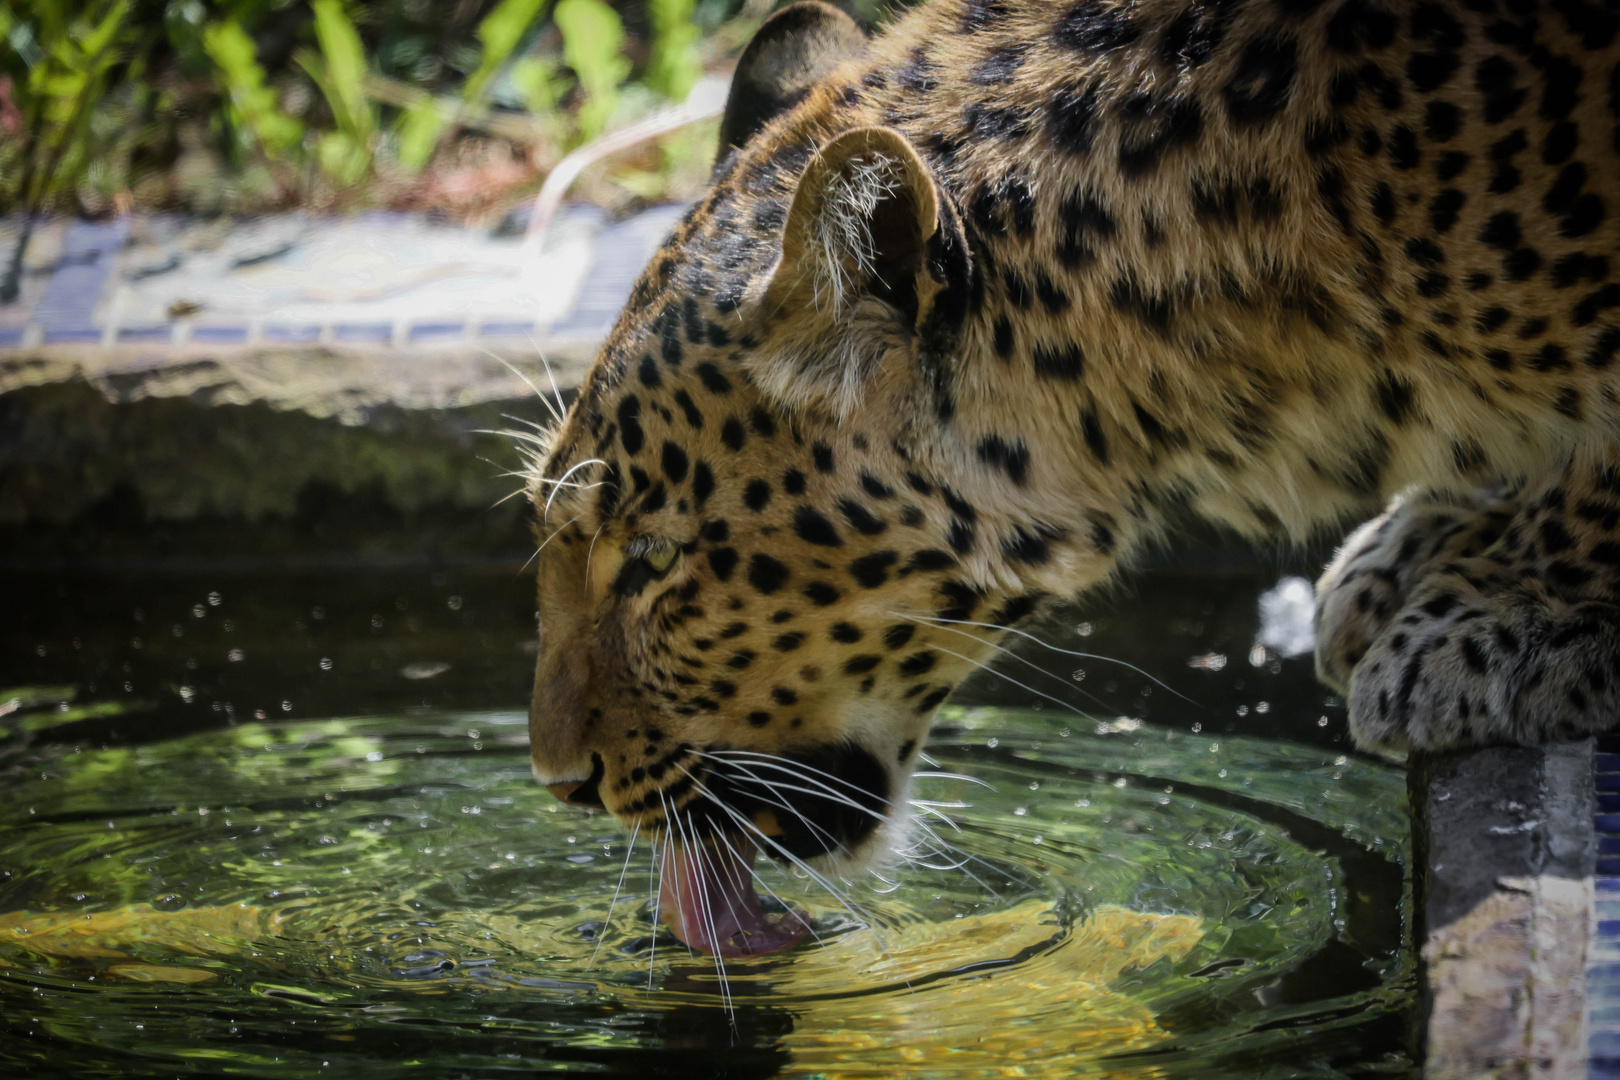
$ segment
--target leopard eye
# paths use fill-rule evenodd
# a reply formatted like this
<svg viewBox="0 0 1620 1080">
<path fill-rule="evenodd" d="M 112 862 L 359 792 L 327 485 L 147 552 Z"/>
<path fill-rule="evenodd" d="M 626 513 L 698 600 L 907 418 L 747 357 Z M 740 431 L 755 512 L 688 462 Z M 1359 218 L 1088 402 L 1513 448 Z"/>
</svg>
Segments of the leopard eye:
<svg viewBox="0 0 1620 1080">
<path fill-rule="evenodd" d="M 640 557 L 657 573 L 661 574 L 667 571 L 675 560 L 679 553 L 679 546 L 672 541 L 664 540 L 654 541 L 655 545 Z"/>
<path fill-rule="evenodd" d="M 680 545 L 672 540 L 661 538 L 639 537 L 630 542 L 625 549 L 625 561 L 615 583 L 615 588 L 618 593 L 625 596 L 637 594 L 652 581 L 665 575 L 673 565 L 680 552 Z"/>
</svg>

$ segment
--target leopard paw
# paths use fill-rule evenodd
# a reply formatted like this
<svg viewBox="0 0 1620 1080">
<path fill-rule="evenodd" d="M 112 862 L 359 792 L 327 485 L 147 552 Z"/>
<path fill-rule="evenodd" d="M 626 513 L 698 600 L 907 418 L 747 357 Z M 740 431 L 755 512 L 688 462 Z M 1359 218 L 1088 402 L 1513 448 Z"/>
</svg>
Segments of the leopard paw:
<svg viewBox="0 0 1620 1080">
<path fill-rule="evenodd" d="M 1610 728 L 1620 706 L 1620 607 L 1601 600 L 1568 601 L 1552 593 L 1540 579 L 1516 576 L 1491 559 L 1454 560 L 1428 576 L 1373 641 L 1351 675 L 1348 696 L 1351 732 L 1358 746 L 1432 750 L 1491 744 L 1529 745 L 1582 737 Z"/>
<path fill-rule="evenodd" d="M 1349 691 L 1353 671 L 1404 603 L 1412 588 L 1433 567 L 1448 560 L 1476 555 L 1497 539 L 1510 522 L 1514 509 L 1483 494 L 1473 500 L 1396 497 L 1381 515 L 1363 524 L 1348 537 L 1316 584 L 1316 668 L 1319 679 L 1342 693 Z"/>
</svg>

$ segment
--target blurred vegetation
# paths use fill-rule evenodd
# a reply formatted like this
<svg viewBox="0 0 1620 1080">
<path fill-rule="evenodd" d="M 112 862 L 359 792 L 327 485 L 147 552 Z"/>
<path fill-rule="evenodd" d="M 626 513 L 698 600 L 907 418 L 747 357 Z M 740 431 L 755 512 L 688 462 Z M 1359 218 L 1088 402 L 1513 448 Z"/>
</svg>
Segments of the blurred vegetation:
<svg viewBox="0 0 1620 1080">
<path fill-rule="evenodd" d="M 685 96 L 705 71 L 723 69 L 775 5 L 771 0 L 137 0 L 0 0 L 0 213 L 22 210 L 101 215 L 136 208 L 241 213 L 289 207 L 431 209 L 466 218 L 497 213 L 536 189 L 547 171 L 572 148 Z M 715 130 L 709 124 L 628 153 L 583 178 L 583 193 L 604 202 L 690 197 L 706 178 Z M 859 17 L 875 18 L 881 0 L 846 4 Z"/>
</svg>

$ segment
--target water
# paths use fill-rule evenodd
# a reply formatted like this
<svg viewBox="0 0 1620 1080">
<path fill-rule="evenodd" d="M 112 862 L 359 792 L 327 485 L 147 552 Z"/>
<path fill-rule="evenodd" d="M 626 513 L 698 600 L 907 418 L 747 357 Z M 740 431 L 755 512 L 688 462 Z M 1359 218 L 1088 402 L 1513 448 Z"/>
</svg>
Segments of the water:
<svg viewBox="0 0 1620 1080">
<path fill-rule="evenodd" d="M 1346 750 L 1342 709 L 1310 681 L 1308 664 L 1255 648 L 1254 599 L 1277 575 L 1158 574 L 1085 615 L 1064 614 L 1043 632 L 1066 647 L 1128 658 L 1147 672 L 1030 649 L 1051 675 L 1016 664 L 963 690 L 928 748 L 940 770 L 976 778 L 919 780 L 945 850 L 918 835 L 919 862 L 846 887 L 847 906 L 813 883 L 760 865 L 768 888 L 811 917 L 821 945 L 725 966 L 689 953 L 653 920 L 650 852 L 605 818 L 558 805 L 529 778 L 522 711 L 530 608 L 510 567 L 427 572 L 245 573 L 140 578 L 34 574 L 7 584 L 35 595 L 0 635 L 5 683 L 21 687 L 0 739 L 0 1066 L 11 1072 L 482 1076 L 508 1071 L 648 1076 L 1095 1075 L 1145 1077 L 1407 1075 L 1413 1006 L 1404 781 L 1397 769 Z"/>
</svg>

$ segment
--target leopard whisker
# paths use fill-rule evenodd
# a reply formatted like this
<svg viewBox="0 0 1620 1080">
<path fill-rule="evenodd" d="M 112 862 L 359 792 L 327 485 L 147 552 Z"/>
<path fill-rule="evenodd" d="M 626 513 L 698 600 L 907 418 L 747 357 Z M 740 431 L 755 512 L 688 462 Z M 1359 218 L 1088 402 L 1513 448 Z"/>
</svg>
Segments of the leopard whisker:
<svg viewBox="0 0 1620 1080">
<path fill-rule="evenodd" d="M 841 846 L 835 836 L 809 818 L 800 810 L 789 803 L 779 793 L 774 785 L 755 777 L 756 781 L 774 797 L 762 796 L 762 801 L 786 811 L 793 815 L 821 837 L 832 849 Z"/>
<path fill-rule="evenodd" d="M 971 808 L 972 804 L 957 800 L 946 801 L 910 799 L 907 804 L 918 807 L 925 807 L 959 809 Z M 931 777 L 942 776 L 959 777 L 955 774 L 926 773 L 916 775 L 925 775 Z"/>
<path fill-rule="evenodd" d="M 709 940 L 717 946 L 711 951 L 720 987 L 724 1007 L 735 1030 L 736 1026 L 735 1007 L 725 969 L 724 959 L 719 948 L 719 935 L 708 890 L 701 890 L 697 896 L 699 912 L 707 929 Z M 718 878 L 717 869 L 704 846 L 696 842 L 696 824 L 688 820 L 684 827 L 677 825 L 682 831 L 692 852 L 692 856 L 699 864 L 708 866 L 710 875 Z M 678 822 L 681 812 L 677 810 Z M 729 897 L 726 904 L 730 907 Z"/>
<path fill-rule="evenodd" d="M 744 834 L 757 837 L 759 841 L 773 849 L 824 889 L 848 911 L 857 921 L 863 923 L 886 954 L 893 958 L 882 938 L 875 931 L 873 918 L 844 892 L 833 885 L 829 879 L 761 830 L 738 811 L 717 798 L 683 766 L 677 765 L 678 769 L 693 779 L 694 787 L 737 824 Z"/>
<path fill-rule="evenodd" d="M 885 815 L 855 802 L 850 796 L 807 774 L 805 770 L 827 777 L 858 793 L 870 796 L 883 804 L 892 806 L 891 800 L 874 795 L 843 779 L 810 766 L 802 766 L 792 759 L 744 751 L 694 751 L 700 756 L 715 760 L 745 774 L 757 783 L 775 789 L 798 791 L 815 795 L 847 805 L 880 819 L 887 819 Z M 802 782 L 816 785 L 819 790 L 807 790 L 803 788 L 786 786 L 779 781 L 766 780 L 742 762 L 746 761 L 755 766 L 774 769 Z"/>
<path fill-rule="evenodd" d="M 773 791 L 781 790 L 796 791 L 806 794 L 817 795 L 852 807 L 884 821 L 890 820 L 888 816 L 864 807 L 841 795 L 835 799 L 833 794 L 814 791 L 807 791 L 803 788 L 766 780 L 738 764 L 733 766 L 743 772 L 756 783 Z M 759 759 L 758 764 L 764 767 L 774 767 L 809 782 L 816 782 L 795 769 L 791 769 L 778 762 L 787 761 L 798 767 L 799 763 L 774 755 L 751 751 L 716 751 L 711 754 L 699 750 L 699 755 L 713 757 L 728 757 L 734 760 L 739 757 Z M 978 858 L 962 851 L 946 841 L 924 822 L 913 818 L 912 823 L 915 827 L 923 831 L 942 853 L 948 852 L 963 856 L 970 861 Z M 782 801 L 774 803 L 789 810 L 813 829 L 818 827 L 796 808 Z M 926 774 L 971 781 L 987 787 L 992 786 L 981 780 L 957 774 Z M 852 788 L 855 786 L 840 778 L 813 767 L 802 766 Z M 995 891 L 979 878 L 970 874 L 972 878 L 994 895 Z M 904 850 L 896 853 L 910 862 L 916 861 Z"/>
<path fill-rule="evenodd" d="M 749 872 L 753 881 L 785 909 L 791 911 L 791 907 L 776 891 L 771 888 L 762 875 L 750 867 Z M 717 832 L 716 837 L 732 854 L 739 864 L 748 865 L 723 832 Z M 827 948 L 826 942 L 816 932 L 811 922 L 805 919 L 800 919 L 801 923 L 815 940 L 823 949 Z M 708 797 L 714 801 L 719 802 L 712 795 Z"/>
<path fill-rule="evenodd" d="M 584 514 L 576 516 L 553 531 L 537 548 L 530 556 L 517 573 L 522 574 L 527 568 L 543 551 L 546 546 L 561 532 L 580 519 Z"/>
<path fill-rule="evenodd" d="M 523 372 L 503 357 L 487 348 L 481 347 L 481 351 L 504 366 L 526 384 L 530 389 L 546 406 L 558 423 L 562 422 L 563 414 L 539 389 Z M 560 394 L 557 399 L 557 406 L 562 406 Z M 545 364 L 548 374 L 550 373 L 549 364 Z M 545 361 L 544 355 L 542 351 L 539 356 Z M 555 380 L 553 386 L 555 390 Z"/>
<path fill-rule="evenodd" d="M 1012 634 L 1025 638 L 1051 651 L 1079 658 L 1116 664 L 1142 676 L 1173 695 L 1190 704 L 1202 708 L 1202 704 L 1178 691 L 1142 668 L 1116 657 L 1067 649 L 1052 644 L 1031 633 L 1017 628 L 967 620 L 954 620 L 933 616 L 910 616 L 915 619 L 940 624 L 951 624 L 975 626 Z"/>
<path fill-rule="evenodd" d="M 654 966 L 656 954 L 656 945 L 660 921 L 660 913 L 662 890 L 653 883 L 654 876 L 652 866 L 649 870 L 649 892 L 653 899 L 652 928 L 649 951 L 647 991 L 651 992 L 653 988 Z M 654 861 L 657 871 L 656 878 L 661 879 L 666 868 L 669 856 L 669 843 L 666 839 L 660 852 L 656 838 L 654 842 Z"/>
<path fill-rule="evenodd" d="M 541 361 L 554 395 L 557 408 L 559 423 L 563 417 L 559 414 L 566 413 L 567 407 L 554 376 L 549 360 L 545 353 L 530 335 L 530 341 Z"/>
<path fill-rule="evenodd" d="M 666 862 L 665 867 L 661 867 L 660 879 L 663 880 L 667 864 L 668 852 L 671 844 L 680 844 L 680 821 L 676 819 L 672 810 L 661 789 L 658 793 L 666 826 Z M 676 901 L 679 905 L 681 901 L 681 876 L 677 875 L 675 886 Z M 688 949 L 689 957 L 695 957 L 689 944 L 683 942 Z M 675 830 L 676 835 L 671 836 L 669 832 L 670 827 Z M 655 937 L 657 924 L 655 919 Z M 662 894 L 662 889 L 660 889 L 660 901 Z"/>
<path fill-rule="evenodd" d="M 591 563 L 594 552 L 594 548 L 595 544 L 607 526 L 607 522 L 605 520 L 593 535 L 590 545 L 588 547 L 587 554 L 585 580 L 590 580 L 589 576 Z"/>
<path fill-rule="evenodd" d="M 586 968 L 594 967 L 597 958 L 610 926 L 616 904 L 622 892 L 641 825 L 639 821 L 635 824 L 629 839 L 626 854 L 621 874 L 611 899 L 609 909 L 597 936 L 597 942 Z"/>
<path fill-rule="evenodd" d="M 1089 721 L 1096 721 L 1095 716 L 1060 698 L 1036 689 L 1009 676 L 1004 672 L 998 671 L 986 664 L 973 658 L 936 645 L 942 653 L 955 657 L 1011 683 L 1015 686 L 1044 699 L 1051 701 Z"/>
<path fill-rule="evenodd" d="M 556 481 L 559 485 L 575 472 L 590 465 L 607 465 L 605 461 L 599 458 L 591 458 L 579 462 L 572 466 Z M 543 519 L 548 516 L 550 507 L 558 492 L 561 488 L 557 485 L 548 496 L 542 514 Z"/>
<path fill-rule="evenodd" d="M 715 836 L 736 857 L 737 863 L 748 867 L 752 880 L 773 897 L 784 909 L 791 910 L 791 906 L 777 893 L 769 885 L 761 874 L 751 868 L 751 860 L 745 860 L 722 831 L 716 830 Z M 728 805 L 693 776 L 694 786 L 707 799 L 719 809 L 735 820 L 740 820 L 740 813 Z M 812 937 L 825 949 L 827 945 L 808 921 L 801 920 Z M 687 776 L 692 776 L 690 772 L 677 765 Z"/>
<path fill-rule="evenodd" d="M 777 792 L 790 791 L 823 798 L 831 802 L 851 808 L 881 821 L 888 820 L 887 815 L 861 805 L 846 795 L 824 788 L 808 788 L 779 781 L 767 780 L 743 766 L 737 766 L 736 771 L 755 784 Z"/>
<path fill-rule="evenodd" d="M 936 626 L 922 617 L 895 612 L 894 617 L 908 619 L 921 625 L 957 634 L 1005 655 L 1047 677 L 1058 681 L 1067 687 L 1069 683 L 1058 674 L 1030 660 L 995 642 L 985 641 L 972 633 L 949 626 Z M 1107 706 L 1103 699 L 1081 688 L 1075 688 L 1077 692 L 1100 705 Z M 1017 682 L 1004 674 L 982 663 L 976 662 L 984 670 L 1012 682 Z M 951 653 L 959 658 L 961 654 Z"/>
<path fill-rule="evenodd" d="M 539 436 L 527 436 L 531 438 L 542 438 L 552 433 L 556 430 L 554 426 L 511 414 L 501 413 L 502 419 L 521 424 L 535 429 Z"/>
<path fill-rule="evenodd" d="M 947 779 L 972 783 L 992 791 L 996 790 L 994 785 L 981 778 L 959 773 L 933 770 L 928 771 L 918 771 L 911 774 L 915 777 Z"/>
<path fill-rule="evenodd" d="M 715 757 L 736 759 L 741 758 L 748 758 L 789 771 L 794 771 L 808 782 L 812 782 L 807 774 L 811 773 L 862 794 L 870 794 L 849 781 L 834 774 L 785 756 L 750 750 L 723 749 L 710 752 Z M 879 800 L 888 804 L 888 799 L 884 798 Z"/>
</svg>

